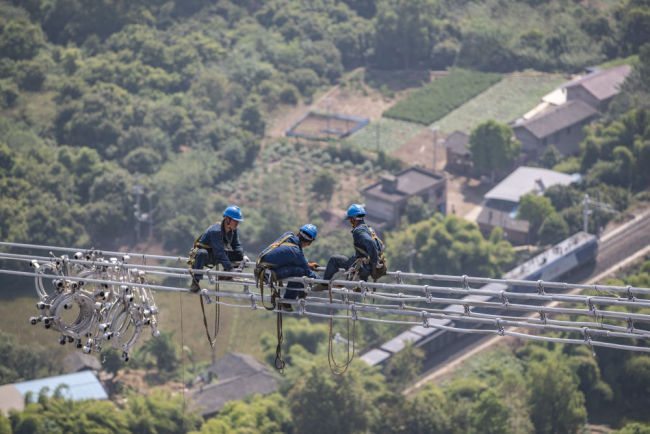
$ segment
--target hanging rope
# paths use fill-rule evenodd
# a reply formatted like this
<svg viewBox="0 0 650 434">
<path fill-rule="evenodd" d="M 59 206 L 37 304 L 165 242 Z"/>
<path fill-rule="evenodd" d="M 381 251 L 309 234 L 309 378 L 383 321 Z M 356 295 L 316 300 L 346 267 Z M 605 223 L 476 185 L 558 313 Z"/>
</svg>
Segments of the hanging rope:
<svg viewBox="0 0 650 434">
<path fill-rule="evenodd" d="M 199 295 L 201 309 L 202 311 L 204 327 L 205 329 L 207 338 L 211 348 L 214 349 L 216 342 L 217 336 L 219 332 L 220 320 L 220 300 L 218 295 L 216 295 L 215 311 L 215 315 L 214 330 L 212 336 L 211 336 L 207 322 L 207 318 L 204 305 L 203 294 Z M 215 287 L 217 294 L 219 293 L 219 278 L 217 275 L 217 279 Z"/>
<path fill-rule="evenodd" d="M 283 332 L 282 319 L 282 312 L 278 309 L 277 316 L 277 338 L 276 355 L 274 363 L 275 368 L 282 374 L 284 374 L 285 362 L 282 357 Z"/>
<path fill-rule="evenodd" d="M 276 298 L 280 298 L 280 295 L 278 287 L 282 287 L 282 281 L 278 281 L 275 271 L 267 267 L 257 266 L 254 271 L 255 282 L 260 291 L 261 301 L 264 308 L 271 311 L 276 309 Z M 267 276 L 269 276 L 269 284 L 271 288 L 271 306 L 267 306 L 264 302 L 264 287 Z M 266 274 L 267 270 L 269 274 Z"/>
<path fill-rule="evenodd" d="M 353 299 L 352 308 L 352 338 L 350 334 L 350 317 L 346 319 L 347 334 L 346 343 L 346 361 L 342 363 L 338 363 L 335 359 L 334 353 L 333 336 L 333 320 L 334 314 L 333 309 L 330 309 L 329 328 L 328 355 L 328 362 L 331 372 L 336 375 L 341 375 L 346 372 L 354 357 L 355 349 L 356 310 Z M 333 302 L 332 293 L 332 285 L 330 281 L 328 287 L 330 304 Z M 344 297 L 344 302 L 349 302 L 347 293 Z M 350 340 L 352 340 L 352 352 L 350 352 Z M 350 309 L 346 309 L 346 313 L 349 313 Z"/>
<path fill-rule="evenodd" d="M 185 432 L 184 428 L 185 414 L 186 408 L 185 385 L 185 365 L 184 361 L 185 357 L 184 335 L 183 318 L 182 294 L 180 291 L 179 294 L 180 323 L 181 333 L 181 347 L 182 351 L 181 355 L 182 375 L 182 406 L 181 427 L 181 431 Z M 179 282 L 182 279 L 179 278 Z M 179 287 L 181 283 L 179 283 Z"/>
<path fill-rule="evenodd" d="M 281 309 L 276 301 L 277 298 L 280 298 L 280 289 L 282 286 L 282 281 L 278 280 L 275 271 L 267 267 L 258 265 L 254 271 L 255 282 L 260 291 L 261 303 L 266 310 L 272 311 L 277 309 L 276 329 L 277 337 L 276 356 L 274 362 L 275 369 L 284 375 L 284 369 L 286 364 L 282 357 L 283 332 L 282 315 Z M 269 284 L 271 288 L 271 305 L 267 306 L 264 302 L 264 288 L 265 282 Z M 266 281 L 268 277 L 268 283 Z"/>
</svg>

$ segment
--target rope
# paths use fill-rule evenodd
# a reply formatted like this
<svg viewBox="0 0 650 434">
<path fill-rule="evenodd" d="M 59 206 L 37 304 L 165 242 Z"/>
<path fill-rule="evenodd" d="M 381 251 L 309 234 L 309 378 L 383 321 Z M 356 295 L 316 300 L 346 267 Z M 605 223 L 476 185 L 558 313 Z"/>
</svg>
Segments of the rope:
<svg viewBox="0 0 650 434">
<path fill-rule="evenodd" d="M 282 312 L 278 309 L 276 327 L 277 331 L 277 338 L 276 355 L 274 363 L 275 368 L 281 373 L 279 374 L 284 374 L 284 369 L 286 364 L 282 357 L 283 332 L 282 317 Z"/>
<path fill-rule="evenodd" d="M 182 375 L 182 406 L 181 427 L 181 431 L 184 432 L 184 427 L 186 407 L 185 386 L 185 365 L 184 361 L 185 357 L 184 335 L 183 316 L 182 294 L 183 293 L 179 292 L 179 303 L 180 317 L 181 339 L 181 346 L 182 354 L 181 352 Z"/>
<path fill-rule="evenodd" d="M 341 375 L 346 372 L 354 357 L 355 349 L 355 338 L 356 316 L 356 311 L 353 306 L 352 349 L 352 353 L 350 353 L 350 321 L 349 316 L 346 320 L 347 331 L 346 346 L 346 361 L 342 363 L 339 363 L 335 360 L 333 342 L 333 308 L 330 309 L 329 328 L 328 355 L 328 362 L 331 372 L 336 375 Z M 331 282 L 328 286 L 329 298 L 330 303 L 333 303 L 332 292 L 332 287 Z M 346 314 L 350 310 L 346 308 Z"/>
<path fill-rule="evenodd" d="M 217 336 L 219 332 L 220 308 L 220 302 L 219 295 L 215 296 L 216 300 L 215 307 L 215 316 L 214 331 L 212 336 L 211 336 L 208 325 L 207 320 L 204 304 L 203 295 L 205 294 L 200 294 L 199 296 L 203 319 L 204 329 L 205 327 L 206 336 L 211 348 L 214 349 L 215 347 Z M 217 281 L 215 287 L 216 293 L 219 294 L 219 282 L 217 277 Z M 209 297 L 206 293 L 205 297 Z"/>
<path fill-rule="evenodd" d="M 260 297 L 262 305 L 267 311 L 272 311 L 277 309 L 276 328 L 277 341 L 276 350 L 276 354 L 274 362 L 274 368 L 283 375 L 286 364 L 282 356 L 283 333 L 282 312 L 276 301 L 277 298 L 280 298 L 279 287 L 282 287 L 282 281 L 278 280 L 275 271 L 267 267 L 261 266 L 257 266 L 254 272 L 256 286 L 260 289 Z M 270 297 L 271 305 L 267 306 L 264 302 L 264 288 L 266 275 L 266 271 L 270 272 L 270 279 L 271 293 Z"/>
</svg>

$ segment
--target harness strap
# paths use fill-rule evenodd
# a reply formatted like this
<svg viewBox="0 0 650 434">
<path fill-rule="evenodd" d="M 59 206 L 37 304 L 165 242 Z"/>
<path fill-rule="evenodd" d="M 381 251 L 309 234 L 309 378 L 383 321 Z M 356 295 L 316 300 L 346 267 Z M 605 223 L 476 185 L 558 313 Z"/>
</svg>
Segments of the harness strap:
<svg viewBox="0 0 650 434">
<path fill-rule="evenodd" d="M 382 240 L 377 236 L 373 229 L 366 224 L 364 222 L 358 226 L 362 226 L 366 228 L 370 234 L 373 241 L 378 242 L 382 249 L 378 249 L 376 245 L 374 246 L 378 258 L 383 257 L 383 250 L 384 244 Z M 366 250 L 354 244 L 354 248 L 363 255 L 365 256 L 365 262 L 367 265 L 370 261 L 370 256 Z"/>
<path fill-rule="evenodd" d="M 293 243 L 285 241 L 295 234 L 290 233 L 278 241 L 275 242 L 268 246 L 262 254 L 258 257 L 257 262 L 258 267 L 263 264 L 262 259 L 269 253 L 278 247 L 282 245 L 287 245 L 295 247 L 301 247 Z M 274 266 L 275 264 L 266 263 L 270 266 Z"/>
</svg>

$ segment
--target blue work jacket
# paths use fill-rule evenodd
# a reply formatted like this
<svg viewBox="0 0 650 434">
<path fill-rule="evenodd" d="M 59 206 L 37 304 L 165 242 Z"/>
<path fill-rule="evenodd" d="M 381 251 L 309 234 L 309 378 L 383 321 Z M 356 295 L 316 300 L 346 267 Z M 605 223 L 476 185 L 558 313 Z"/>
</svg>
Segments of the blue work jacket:
<svg viewBox="0 0 650 434">
<path fill-rule="evenodd" d="M 364 264 L 364 267 L 369 269 L 377 263 L 378 259 L 378 254 L 375 240 L 373 239 L 370 231 L 366 225 L 363 223 L 352 229 L 353 239 L 355 250 L 355 258 L 365 258 L 369 257 L 369 264 Z"/>
<path fill-rule="evenodd" d="M 216 223 L 208 228 L 200 238 L 199 243 L 210 246 L 216 262 L 222 265 L 223 269 L 227 271 L 231 270 L 233 267 L 227 254 L 227 251 L 240 253 L 243 257 L 243 249 L 240 243 L 237 229 L 226 233 L 224 226 L 224 221 Z"/>
<path fill-rule="evenodd" d="M 307 276 L 313 278 L 319 278 L 310 268 L 303 252 L 299 237 L 291 232 L 286 232 L 273 243 L 263 250 L 260 254 L 262 264 L 266 265 L 274 271 L 278 279 L 283 279 L 289 277 L 298 277 Z M 276 247 L 273 246 L 287 236 L 289 237 Z"/>
</svg>

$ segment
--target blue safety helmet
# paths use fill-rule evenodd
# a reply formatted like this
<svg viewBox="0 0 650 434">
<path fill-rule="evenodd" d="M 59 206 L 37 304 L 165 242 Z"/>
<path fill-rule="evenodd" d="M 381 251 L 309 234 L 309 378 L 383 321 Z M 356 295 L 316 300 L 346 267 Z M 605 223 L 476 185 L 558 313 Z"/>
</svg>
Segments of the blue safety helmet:
<svg viewBox="0 0 650 434">
<path fill-rule="evenodd" d="M 301 227 L 299 232 L 301 237 L 309 241 L 313 241 L 316 239 L 317 235 L 317 228 L 315 225 L 311 224 L 307 224 Z"/>
<path fill-rule="evenodd" d="M 348 218 L 353 217 L 358 217 L 356 218 L 364 217 L 366 214 L 365 210 L 363 206 L 359 204 L 353 204 L 348 208 L 347 215 Z"/>
<path fill-rule="evenodd" d="M 224 211 L 223 215 L 224 217 L 228 217 L 239 222 L 243 221 L 243 218 L 239 207 L 237 206 L 232 205 L 227 207 Z"/>
</svg>

